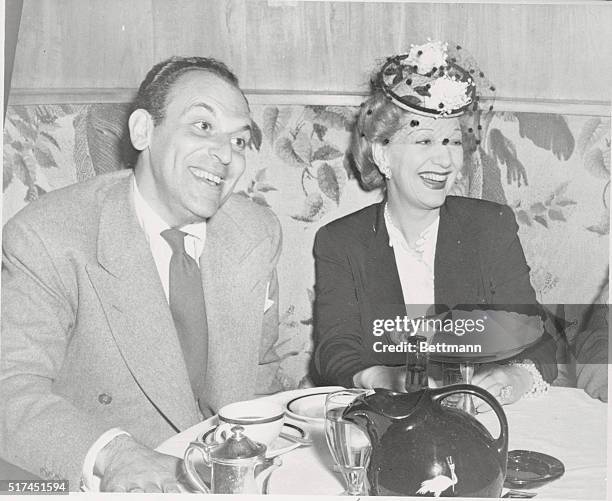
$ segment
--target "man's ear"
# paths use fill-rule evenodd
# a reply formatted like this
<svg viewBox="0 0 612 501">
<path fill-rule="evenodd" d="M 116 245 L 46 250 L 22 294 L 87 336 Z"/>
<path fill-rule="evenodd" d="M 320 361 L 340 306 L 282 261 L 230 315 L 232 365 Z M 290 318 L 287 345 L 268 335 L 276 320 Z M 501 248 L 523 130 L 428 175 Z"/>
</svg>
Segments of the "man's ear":
<svg viewBox="0 0 612 501">
<path fill-rule="evenodd" d="M 382 144 L 378 142 L 374 142 L 371 146 L 372 153 L 372 157 L 375 163 L 381 171 L 385 170 L 388 166 L 387 156 L 385 149 Z"/>
<path fill-rule="evenodd" d="M 130 116 L 128 122 L 130 137 L 133 147 L 137 150 L 141 151 L 149 147 L 151 135 L 154 125 L 151 115 L 145 109 L 136 109 Z"/>
</svg>

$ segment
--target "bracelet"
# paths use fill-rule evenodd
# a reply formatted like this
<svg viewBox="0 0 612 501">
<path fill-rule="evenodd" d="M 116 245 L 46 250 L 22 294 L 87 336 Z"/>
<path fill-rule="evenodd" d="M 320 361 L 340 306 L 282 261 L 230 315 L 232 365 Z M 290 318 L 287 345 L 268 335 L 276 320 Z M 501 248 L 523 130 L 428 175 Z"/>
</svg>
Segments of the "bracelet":
<svg viewBox="0 0 612 501">
<path fill-rule="evenodd" d="M 547 392 L 550 386 L 543 378 L 540 372 L 533 361 L 526 359 L 520 362 L 514 362 L 510 364 L 512 366 L 525 369 L 531 375 L 533 382 L 532 386 L 523 396 L 527 398 L 531 398 L 539 396 Z"/>
</svg>

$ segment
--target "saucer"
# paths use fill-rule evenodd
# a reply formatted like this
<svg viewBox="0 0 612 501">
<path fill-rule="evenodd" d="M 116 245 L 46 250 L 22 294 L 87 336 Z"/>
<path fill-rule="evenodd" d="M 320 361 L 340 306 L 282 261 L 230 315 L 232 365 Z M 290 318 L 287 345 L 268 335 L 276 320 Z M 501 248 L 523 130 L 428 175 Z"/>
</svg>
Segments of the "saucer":
<svg viewBox="0 0 612 501">
<path fill-rule="evenodd" d="M 334 390 L 332 391 L 325 391 L 299 396 L 289 401 L 286 405 L 286 414 L 294 419 L 311 423 L 324 424 L 325 418 L 325 401 L 328 394 L 338 390 Z"/>
<path fill-rule="evenodd" d="M 563 463 L 554 457 L 538 452 L 523 450 L 514 450 L 508 452 L 507 474 L 506 475 L 504 486 L 510 488 L 529 488 L 536 487 L 560 477 L 564 474 L 565 470 Z"/>
<path fill-rule="evenodd" d="M 301 446 L 302 444 L 287 438 L 279 436 L 268 447 L 266 453 L 266 458 L 272 458 L 291 451 Z M 296 439 L 300 439 L 309 440 L 309 434 L 299 426 L 293 423 L 284 422 L 281 433 L 288 437 L 296 437 Z M 218 426 L 217 424 L 197 437 L 198 441 L 208 445 L 212 444 L 214 439 L 214 433 Z"/>
</svg>

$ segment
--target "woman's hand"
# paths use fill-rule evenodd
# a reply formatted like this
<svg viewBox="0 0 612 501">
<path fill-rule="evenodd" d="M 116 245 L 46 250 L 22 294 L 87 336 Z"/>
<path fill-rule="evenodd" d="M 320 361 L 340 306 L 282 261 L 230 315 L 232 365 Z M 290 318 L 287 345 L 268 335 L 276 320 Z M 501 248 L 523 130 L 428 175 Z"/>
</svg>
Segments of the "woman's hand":
<svg viewBox="0 0 612 501">
<path fill-rule="evenodd" d="M 356 388 L 384 388 L 395 391 L 401 392 L 405 391 L 405 380 L 406 370 L 404 366 L 391 367 L 385 366 L 373 366 L 356 373 L 353 378 L 353 382 Z"/>
<path fill-rule="evenodd" d="M 491 364 L 482 366 L 474 376 L 472 380 L 472 384 L 476 385 L 489 392 L 497 399 L 500 404 L 505 405 L 512 404 L 518 400 L 530 389 L 533 384 L 533 380 L 531 374 L 524 368 L 511 365 L 504 365 Z M 476 399 L 475 404 L 478 412 L 483 412 L 491 410 L 490 406 L 481 399 Z"/>
<path fill-rule="evenodd" d="M 376 388 L 383 388 L 398 392 L 405 392 L 406 366 L 400 366 L 392 367 L 386 366 L 373 366 L 358 372 L 353 378 L 353 382 L 356 388 L 365 388 L 369 389 Z M 430 388 L 434 388 L 438 386 L 435 380 L 431 377 L 428 377 L 428 384 Z"/>
</svg>

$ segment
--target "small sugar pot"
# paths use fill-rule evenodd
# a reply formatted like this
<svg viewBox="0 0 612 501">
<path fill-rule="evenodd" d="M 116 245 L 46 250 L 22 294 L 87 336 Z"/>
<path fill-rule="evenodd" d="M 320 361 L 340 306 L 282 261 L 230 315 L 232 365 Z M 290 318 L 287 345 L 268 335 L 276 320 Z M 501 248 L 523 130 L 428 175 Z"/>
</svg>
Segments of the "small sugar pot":
<svg viewBox="0 0 612 501">
<path fill-rule="evenodd" d="M 244 429 L 240 426 L 236 426 L 231 429 L 230 434 L 226 440 L 220 443 L 204 444 L 197 442 L 191 442 L 185 453 L 184 459 L 185 469 L 190 480 L 201 492 L 217 494 L 266 494 L 269 476 L 281 463 L 280 458 L 266 459 L 266 446 L 258 442 L 253 441 L 244 435 Z M 210 489 L 204 482 L 196 469 L 193 455 L 197 450 L 202 456 L 205 463 L 210 469 Z"/>
<path fill-rule="evenodd" d="M 501 406 L 491 394 L 473 385 L 459 384 L 436 389 L 424 389 L 411 393 L 398 393 L 383 389 L 377 389 L 371 393 L 359 397 L 343 412 L 343 418 L 359 426 L 369 437 L 372 447 L 372 453 L 367 472 L 371 495 L 380 495 L 464 497 L 500 497 L 506 472 L 508 440 L 508 427 L 506 417 Z M 500 423 L 500 436 L 495 440 L 488 431 L 476 418 L 461 410 L 440 405 L 441 401 L 448 396 L 460 393 L 467 393 L 481 398 L 492 407 Z"/>
</svg>

